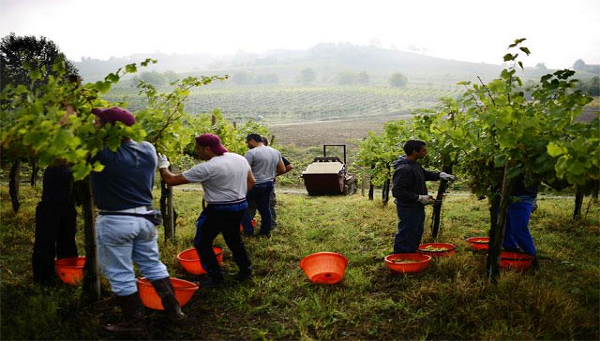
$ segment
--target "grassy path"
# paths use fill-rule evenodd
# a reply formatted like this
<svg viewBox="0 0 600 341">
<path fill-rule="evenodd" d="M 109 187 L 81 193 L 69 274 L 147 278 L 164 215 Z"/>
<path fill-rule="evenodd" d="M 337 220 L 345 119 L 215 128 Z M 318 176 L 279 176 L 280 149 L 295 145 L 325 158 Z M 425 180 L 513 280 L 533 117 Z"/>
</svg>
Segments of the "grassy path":
<svg viewBox="0 0 600 341">
<path fill-rule="evenodd" d="M 223 290 L 201 289 L 184 309 L 189 318 L 183 325 L 167 330 L 154 330 L 150 338 L 159 339 L 508 339 L 599 339 L 599 299 L 600 275 L 598 207 L 593 205 L 589 217 L 581 222 L 570 221 L 573 203 L 571 199 L 543 198 L 532 218 L 531 229 L 542 259 L 542 270 L 535 275 L 504 272 L 499 285 L 489 285 L 483 277 L 484 256 L 468 250 L 464 238 L 487 234 L 487 204 L 468 196 L 449 196 L 444 210 L 441 241 L 457 244 L 459 250 L 454 257 L 436 261 L 425 273 L 408 276 L 393 276 L 385 269 L 382 259 L 391 249 L 396 222 L 395 205 L 384 206 L 357 195 L 348 197 L 310 197 L 300 194 L 279 194 L 279 227 L 270 239 L 246 239 L 256 274 L 251 281 L 240 284 L 232 282 Z M 37 193 L 31 192 L 25 199 L 24 210 L 15 217 L 9 211 L 9 205 L 2 205 L 1 239 L 2 281 L 2 339 L 111 339 L 115 337 L 101 333 L 101 324 L 118 315 L 109 298 L 105 308 L 94 311 L 83 308 L 75 311 L 79 289 L 68 287 L 44 290 L 30 284 L 30 256 L 33 237 L 33 207 Z M 176 192 L 176 205 L 180 217 L 177 243 L 161 244 L 161 257 L 174 277 L 193 280 L 177 263 L 176 254 L 192 246 L 193 224 L 200 207 L 200 192 L 180 190 Z M 320 251 L 340 252 L 350 259 L 344 280 L 336 286 L 320 286 L 309 283 L 299 266 L 300 259 L 309 254 Z M 230 253 L 226 248 L 223 269 L 230 275 L 237 271 Z M 159 314 L 150 314 L 153 322 L 160 323 Z M 2 202 L 7 203 L 6 190 L 2 190 Z M 220 236 L 215 243 L 224 245 Z"/>
</svg>

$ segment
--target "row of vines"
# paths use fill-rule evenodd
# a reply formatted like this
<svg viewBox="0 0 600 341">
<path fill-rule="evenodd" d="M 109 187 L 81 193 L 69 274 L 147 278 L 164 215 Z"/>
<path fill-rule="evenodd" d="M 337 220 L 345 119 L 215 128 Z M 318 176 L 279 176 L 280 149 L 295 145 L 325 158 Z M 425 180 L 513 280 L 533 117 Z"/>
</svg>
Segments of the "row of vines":
<svg viewBox="0 0 600 341">
<path fill-rule="evenodd" d="M 342 87 L 321 88 L 299 87 L 280 87 L 223 89 L 213 88 L 199 89 L 193 92 L 187 100 L 188 106 L 192 112 L 205 112 L 213 108 L 220 108 L 226 117 L 244 120 L 259 118 L 271 120 L 326 119 L 370 115 L 382 115 L 407 111 L 413 109 L 432 106 L 443 96 L 458 96 L 461 90 L 457 87 L 433 86 L 412 86 L 400 89 L 392 88 L 376 88 L 366 87 L 362 88 Z M 144 99 L 126 88 L 114 89 L 109 95 L 112 99 L 126 97 L 133 108 L 146 106 Z"/>
<path fill-rule="evenodd" d="M 519 56 L 522 52 L 528 56 L 531 51 L 521 43 L 526 39 L 518 39 L 508 47 L 512 51 L 504 56 L 504 61 L 512 64 L 502 71 L 500 77 L 487 83 L 460 82 L 465 89 L 462 95 L 456 99 L 445 98 L 433 109 L 421 110 L 409 120 L 401 120 L 387 123 L 383 132 L 379 134 L 372 133 L 360 143 L 358 162 L 369 170 L 373 184 L 384 186 L 384 201 L 393 170 L 390 165 L 399 155 L 403 155 L 402 146 L 407 139 L 419 139 L 427 142 L 429 151 L 428 167 L 453 173 L 468 181 L 471 189 L 480 198 L 487 197 L 490 207 L 490 249 L 487 265 L 488 276 L 494 282 L 499 275 L 498 260 L 512 187 L 518 177 L 524 177 L 526 185 L 540 182 L 559 190 L 569 187 L 576 187 L 580 210 L 582 194 L 597 191 L 600 178 L 600 120 L 597 113 L 592 122 L 580 122 L 576 120 L 586 106 L 594 98 L 575 89 L 577 82 L 573 77 L 576 72 L 566 69 L 542 76 L 539 82 L 525 86 L 516 72 L 523 68 Z M 442 201 L 438 200 L 434 206 L 432 237 L 437 238 Z M 447 184 L 442 180 L 437 199 L 442 199 Z"/>
</svg>

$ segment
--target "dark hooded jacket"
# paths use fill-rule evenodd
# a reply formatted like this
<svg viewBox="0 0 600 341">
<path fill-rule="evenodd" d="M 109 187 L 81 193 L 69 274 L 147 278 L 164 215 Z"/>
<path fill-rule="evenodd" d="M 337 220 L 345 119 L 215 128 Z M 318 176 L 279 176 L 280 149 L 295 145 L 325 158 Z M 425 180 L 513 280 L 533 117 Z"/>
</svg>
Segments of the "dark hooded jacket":
<svg viewBox="0 0 600 341">
<path fill-rule="evenodd" d="M 400 156 L 393 164 L 394 169 L 392 194 L 397 200 L 396 202 L 398 206 L 410 208 L 416 208 L 425 206 L 418 202 L 419 195 L 428 195 L 425 181 L 436 181 L 440 179 L 439 172 L 425 170 L 420 164 L 413 160 L 408 159 L 404 156 Z"/>
</svg>

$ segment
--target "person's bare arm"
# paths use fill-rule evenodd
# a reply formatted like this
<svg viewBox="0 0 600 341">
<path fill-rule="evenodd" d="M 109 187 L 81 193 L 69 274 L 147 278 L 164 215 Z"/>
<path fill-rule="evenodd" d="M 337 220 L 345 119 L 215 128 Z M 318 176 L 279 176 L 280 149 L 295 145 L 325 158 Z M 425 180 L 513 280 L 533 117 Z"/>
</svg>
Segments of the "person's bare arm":
<svg viewBox="0 0 600 341">
<path fill-rule="evenodd" d="M 286 168 L 282 160 L 280 160 L 277 165 L 277 175 L 281 175 L 285 173 L 286 172 Z"/>
<path fill-rule="evenodd" d="M 255 179 L 253 175 L 251 170 L 249 170 L 247 176 L 247 189 L 248 191 L 253 187 L 255 183 Z"/>
<path fill-rule="evenodd" d="M 178 185 L 190 183 L 190 181 L 188 180 L 181 174 L 172 173 L 168 168 L 160 168 L 159 171 L 164 182 L 169 185 L 172 186 L 176 186 Z"/>
</svg>

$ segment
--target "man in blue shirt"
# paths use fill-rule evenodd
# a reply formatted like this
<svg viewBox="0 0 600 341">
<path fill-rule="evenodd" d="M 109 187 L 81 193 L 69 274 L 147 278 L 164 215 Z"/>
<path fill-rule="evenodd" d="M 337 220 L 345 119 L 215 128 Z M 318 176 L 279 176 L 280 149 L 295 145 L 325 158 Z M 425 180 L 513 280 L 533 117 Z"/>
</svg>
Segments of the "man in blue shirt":
<svg viewBox="0 0 600 341">
<path fill-rule="evenodd" d="M 160 261 L 157 241 L 158 231 L 154 223 L 149 220 L 155 215 L 152 209 L 152 190 L 157 162 L 157 155 L 154 146 L 147 142 L 139 143 L 125 137 L 116 152 L 106 148 L 96 155 L 95 159 L 104 165 L 104 171 L 91 174 L 92 188 L 96 205 L 100 211 L 96 223 L 99 258 L 102 269 L 110 284 L 113 292 L 126 320 L 125 322 L 106 326 L 107 330 L 113 332 L 144 332 L 145 328 L 143 323 L 144 311 L 138 292 L 133 264 L 135 261 L 141 274 L 149 280 L 155 288 L 169 317 L 179 319 L 185 317 L 175 297 L 173 289 L 166 266 Z M 130 126 L 135 123 L 135 118 L 130 112 L 121 108 L 116 107 L 108 109 L 93 109 L 98 125 L 119 123 Z"/>
</svg>

